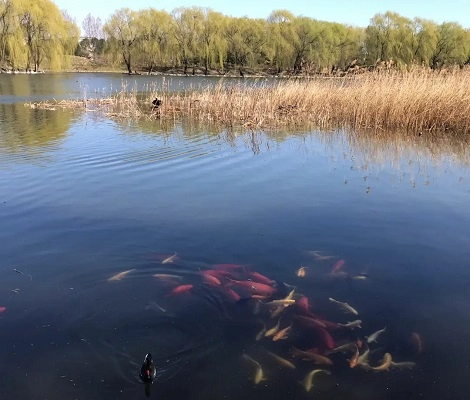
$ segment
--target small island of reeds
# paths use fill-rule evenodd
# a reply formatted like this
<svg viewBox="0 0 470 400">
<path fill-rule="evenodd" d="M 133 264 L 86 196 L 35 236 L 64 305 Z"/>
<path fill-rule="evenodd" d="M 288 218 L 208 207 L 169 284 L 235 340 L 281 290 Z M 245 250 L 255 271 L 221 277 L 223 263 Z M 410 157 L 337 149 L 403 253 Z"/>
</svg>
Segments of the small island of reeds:
<svg viewBox="0 0 470 400">
<path fill-rule="evenodd" d="M 254 84 L 242 79 L 237 83 L 223 80 L 215 86 L 188 89 L 181 92 L 171 92 L 165 87 L 154 87 L 143 93 L 138 93 L 135 88 L 125 88 L 106 98 L 91 98 L 48 102 L 28 103 L 27 106 L 52 110 L 69 108 L 102 113 L 110 118 L 129 119 L 149 119 L 162 120 L 184 118 L 191 118 L 197 121 L 230 127 L 241 127 L 247 129 L 278 129 L 284 127 L 313 127 L 323 129 L 339 128 L 385 130 L 403 130 L 417 133 L 451 131 L 457 133 L 470 133 L 470 69 L 438 72 L 422 69 L 416 69 L 409 71 L 378 71 L 346 78 L 309 78 L 281 80 L 268 80 Z M 156 107 L 151 103 L 157 97 L 162 103 Z"/>
</svg>

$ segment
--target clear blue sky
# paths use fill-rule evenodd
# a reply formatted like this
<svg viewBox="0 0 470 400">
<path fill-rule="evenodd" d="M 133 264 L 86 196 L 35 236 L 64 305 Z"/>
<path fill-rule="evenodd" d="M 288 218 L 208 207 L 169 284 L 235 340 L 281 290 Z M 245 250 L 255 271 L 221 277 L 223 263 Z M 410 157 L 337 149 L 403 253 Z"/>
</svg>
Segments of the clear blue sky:
<svg viewBox="0 0 470 400">
<path fill-rule="evenodd" d="M 330 21 L 365 27 L 376 13 L 383 13 L 387 11 L 393 11 L 410 18 L 419 17 L 433 20 L 438 23 L 449 21 L 457 22 L 466 28 L 470 28 L 470 0 L 453 0 L 449 1 L 437 0 L 320 0 L 216 0 L 197 1 L 169 0 L 164 1 L 152 0 L 89 0 L 53 0 L 59 8 L 67 10 L 70 15 L 75 18 L 80 27 L 85 16 L 90 13 L 95 17 L 100 17 L 103 22 L 117 9 L 125 7 L 135 10 L 150 8 L 161 9 L 169 12 L 178 7 L 188 7 L 195 6 L 211 8 L 224 14 L 236 17 L 241 16 L 247 16 L 253 18 L 267 18 L 273 10 L 284 9 L 291 11 L 295 15 L 301 15 L 321 20 Z"/>
</svg>

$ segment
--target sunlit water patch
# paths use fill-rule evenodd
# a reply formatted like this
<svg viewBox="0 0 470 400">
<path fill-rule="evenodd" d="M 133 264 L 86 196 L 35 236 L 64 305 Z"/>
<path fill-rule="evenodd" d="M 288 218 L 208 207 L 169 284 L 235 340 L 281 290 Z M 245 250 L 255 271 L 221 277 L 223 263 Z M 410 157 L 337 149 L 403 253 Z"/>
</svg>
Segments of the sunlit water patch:
<svg viewBox="0 0 470 400">
<path fill-rule="evenodd" d="M 328 399 L 465 398 L 469 388 L 465 378 L 469 355 L 467 340 L 470 330 L 469 295 L 470 215 L 469 156 L 465 138 L 336 132 L 242 132 L 196 126 L 186 121 L 164 126 L 103 120 L 95 116 L 30 110 L 4 103 L 0 143 L 0 327 L 2 331 L 1 398 L 137 398 L 145 394 L 138 376 L 145 353 L 153 353 L 158 375 L 151 388 L 153 398 L 323 398 Z M 261 303 L 287 298 L 294 287 L 293 304 L 288 303 L 278 316 L 270 318 L 275 307 Z M 293 347 L 329 358 L 332 365 L 303 360 Z M 263 328 L 273 329 L 280 320 L 279 330 L 291 327 L 279 341 L 259 334 Z M 370 348 L 369 368 L 354 364 L 356 346 L 360 357 Z M 218 264 L 240 264 L 246 266 L 224 277 Z M 387 361 L 386 353 L 396 362 L 413 363 L 371 371 Z M 255 272 L 274 282 L 257 288 Z M 349 344 L 348 350 L 331 353 L 330 336 L 335 347 Z M 359 315 L 352 314 L 329 298 L 351 306 Z M 385 328 L 375 342 L 367 343 L 367 337 Z M 314 374 L 307 392 L 308 374 L 315 369 L 328 370 Z M 360 319 L 360 329 L 341 326 Z M 310 305 L 305 312 L 302 298 L 308 299 Z"/>
</svg>

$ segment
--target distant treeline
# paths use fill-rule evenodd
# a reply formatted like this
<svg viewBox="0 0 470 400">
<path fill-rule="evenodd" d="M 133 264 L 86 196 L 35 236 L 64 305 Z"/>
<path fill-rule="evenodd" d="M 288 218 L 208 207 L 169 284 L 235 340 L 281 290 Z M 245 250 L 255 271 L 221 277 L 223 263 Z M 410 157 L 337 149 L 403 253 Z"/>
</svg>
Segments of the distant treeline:
<svg viewBox="0 0 470 400">
<path fill-rule="evenodd" d="M 61 67 L 54 60 L 65 54 L 75 54 L 90 57 L 100 57 L 112 62 L 124 63 L 129 72 L 139 69 L 150 71 L 162 67 L 187 69 L 191 67 L 200 67 L 207 73 L 211 70 L 224 71 L 235 68 L 270 69 L 274 74 L 288 71 L 292 73 L 322 73 L 366 66 L 374 67 L 383 63 L 400 67 L 420 65 L 435 69 L 448 66 L 470 64 L 470 30 L 454 22 L 437 23 L 419 18 L 409 19 L 392 12 L 374 15 L 368 27 L 362 28 L 296 16 L 285 10 L 273 11 L 267 19 L 237 18 L 223 15 L 210 9 L 197 7 L 175 9 L 170 13 L 152 8 L 136 11 L 125 8 L 115 11 L 104 24 L 89 13 L 82 25 L 87 38 L 79 41 L 77 25 L 65 12 L 61 13 L 50 0 L 36 0 L 32 3 L 24 0 L 2 0 L 0 4 L 0 29 L 1 61 L 15 67 L 37 68 L 41 65 L 47 68 Z"/>
</svg>

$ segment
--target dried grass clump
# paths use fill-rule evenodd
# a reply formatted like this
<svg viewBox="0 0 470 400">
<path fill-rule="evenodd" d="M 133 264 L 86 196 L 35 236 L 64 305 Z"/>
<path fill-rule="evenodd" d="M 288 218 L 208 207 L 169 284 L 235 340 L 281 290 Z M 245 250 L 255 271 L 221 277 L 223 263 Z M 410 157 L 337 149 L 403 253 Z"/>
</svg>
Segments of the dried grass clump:
<svg viewBox="0 0 470 400">
<path fill-rule="evenodd" d="M 152 88 L 141 94 L 134 89 L 129 91 L 124 89 L 107 99 L 78 101 L 74 102 L 34 103 L 30 106 L 43 108 L 58 107 L 84 108 L 88 110 L 99 110 L 112 117 L 124 118 L 173 119 L 183 117 L 190 117 L 201 122 L 258 129 L 275 128 L 288 126 L 330 128 L 344 127 L 353 129 L 402 130 L 413 132 L 449 131 L 470 133 L 470 71 L 439 73 L 420 69 L 409 72 L 378 72 L 352 78 L 336 79 L 298 79 L 276 82 L 230 84 L 224 81 L 214 87 L 187 90 L 183 92 L 171 92 L 167 89 L 159 90 Z M 150 103 L 156 97 L 162 100 L 162 105 L 155 109 Z"/>
</svg>

